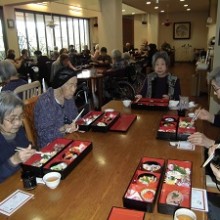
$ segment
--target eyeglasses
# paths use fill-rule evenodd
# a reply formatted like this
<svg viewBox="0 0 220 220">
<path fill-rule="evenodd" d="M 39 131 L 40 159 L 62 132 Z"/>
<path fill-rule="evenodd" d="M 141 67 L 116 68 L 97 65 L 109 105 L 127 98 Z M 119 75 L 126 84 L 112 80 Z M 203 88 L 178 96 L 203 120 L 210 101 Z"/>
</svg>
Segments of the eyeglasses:
<svg viewBox="0 0 220 220">
<path fill-rule="evenodd" d="M 24 115 L 23 114 L 19 116 L 15 116 L 10 118 L 6 118 L 3 120 L 10 122 L 11 124 L 15 124 L 16 121 L 20 121 L 19 122 L 23 120 L 24 119 Z"/>
<path fill-rule="evenodd" d="M 218 88 L 217 88 L 213 85 L 211 85 L 214 91 L 217 92 L 219 89 L 220 91 L 220 87 Z"/>
</svg>

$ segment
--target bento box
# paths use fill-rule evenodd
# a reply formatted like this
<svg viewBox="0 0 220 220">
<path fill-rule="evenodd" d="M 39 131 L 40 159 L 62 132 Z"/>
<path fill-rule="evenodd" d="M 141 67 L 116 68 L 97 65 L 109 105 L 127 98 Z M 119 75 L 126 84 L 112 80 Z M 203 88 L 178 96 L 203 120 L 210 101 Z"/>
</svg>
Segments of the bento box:
<svg viewBox="0 0 220 220">
<path fill-rule="evenodd" d="M 173 215 L 176 209 L 181 207 L 182 208 L 190 208 L 191 206 L 191 191 L 192 185 L 191 180 L 192 180 L 191 176 L 192 168 L 192 162 L 188 161 L 174 160 L 168 160 L 166 169 L 162 186 L 159 197 L 158 204 L 158 212 L 165 214 L 169 214 Z"/>
<path fill-rule="evenodd" d="M 81 118 L 78 120 L 77 120 L 76 124 L 79 126 L 79 130 L 84 131 L 89 131 L 93 122 L 99 118 L 103 113 L 104 112 L 98 111 L 91 111 L 89 112 Z"/>
<path fill-rule="evenodd" d="M 167 111 L 168 109 L 169 103 L 169 99 L 163 99 L 147 98 L 141 98 L 141 99 L 137 101 L 133 101 L 131 104 L 131 108 L 136 109 L 153 110 L 158 110 Z"/>
<path fill-rule="evenodd" d="M 123 197 L 123 205 L 127 208 L 134 209 L 147 212 L 152 212 L 154 207 L 157 195 L 160 187 L 165 161 L 162 159 L 143 157 L 140 162 L 129 184 Z"/>
<path fill-rule="evenodd" d="M 178 116 L 174 115 L 166 115 L 164 116 L 163 116 L 160 122 L 158 131 L 157 132 L 157 137 L 158 139 L 169 140 L 176 140 L 176 136 L 178 123 Z"/>
<path fill-rule="evenodd" d="M 177 132 L 177 139 L 179 140 L 183 140 L 183 141 L 187 140 L 188 136 L 189 136 L 194 133 L 196 132 L 196 128 L 195 128 L 194 124 L 191 123 L 192 119 L 193 118 L 187 117 L 180 117 L 179 120 Z"/>
<path fill-rule="evenodd" d="M 72 170 L 92 149 L 92 143 L 88 141 L 72 140 L 67 139 L 63 138 L 58 138 L 49 144 L 41 150 L 41 154 L 36 154 L 32 156 L 29 160 L 22 164 L 22 170 L 29 170 L 33 172 L 37 177 L 41 177 L 45 174 L 52 171 L 61 172 L 61 178 L 64 179 Z"/>
<path fill-rule="evenodd" d="M 112 208 L 109 215 L 107 220 L 144 220 L 145 216 L 145 212 L 135 210 L 125 209 L 127 208 L 116 207 L 112 207 Z"/>
<path fill-rule="evenodd" d="M 110 128 L 116 121 L 119 118 L 120 114 L 119 112 L 115 111 L 111 112 L 106 112 L 94 122 L 91 126 L 93 131 L 107 132 Z"/>
<path fill-rule="evenodd" d="M 62 138 L 58 138 L 41 149 L 42 154 L 35 154 L 24 163 L 21 164 L 23 170 L 29 170 L 33 172 L 37 177 L 42 177 L 44 174 L 43 169 L 44 165 L 54 158 L 57 154 L 61 151 L 73 141 L 73 140 Z"/>
</svg>

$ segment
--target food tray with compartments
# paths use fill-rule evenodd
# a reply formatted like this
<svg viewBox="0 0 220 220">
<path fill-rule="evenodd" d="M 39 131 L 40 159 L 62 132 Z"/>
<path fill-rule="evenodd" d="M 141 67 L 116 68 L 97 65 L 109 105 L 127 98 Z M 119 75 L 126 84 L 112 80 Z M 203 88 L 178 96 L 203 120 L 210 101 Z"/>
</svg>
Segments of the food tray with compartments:
<svg viewBox="0 0 220 220">
<path fill-rule="evenodd" d="M 61 172 L 61 178 L 64 179 L 81 160 L 92 150 L 92 143 L 88 141 L 73 140 L 62 138 L 58 138 L 49 144 L 45 147 L 41 149 L 42 154 L 35 154 L 28 160 L 22 164 L 22 170 L 29 170 L 33 172 L 37 177 L 41 177 L 45 174 L 52 171 Z"/>
<path fill-rule="evenodd" d="M 157 132 L 157 137 L 158 139 L 171 140 L 176 140 L 176 136 L 178 123 L 178 116 L 174 115 L 166 115 L 164 116 L 163 116 L 160 122 L 158 131 Z"/>
<path fill-rule="evenodd" d="M 114 112 L 106 112 L 94 122 L 91 126 L 93 131 L 96 131 L 105 132 L 109 131 L 110 127 L 116 122 L 120 115 L 120 113 L 116 111 L 112 111 Z"/>
<path fill-rule="evenodd" d="M 155 204 L 157 195 L 159 190 L 162 178 L 163 170 L 165 165 L 165 161 L 162 159 L 146 157 L 143 157 L 140 162 L 129 184 L 123 197 L 123 205 L 127 208 L 134 209 L 147 212 L 152 212 Z"/>
<path fill-rule="evenodd" d="M 158 212 L 165 214 L 169 214 L 173 215 L 176 209 L 179 208 L 190 208 L 191 206 L 191 196 L 192 180 L 191 176 L 192 168 L 192 162 L 190 161 L 172 160 L 168 160 L 162 186 L 159 197 L 158 202 Z"/>
<path fill-rule="evenodd" d="M 112 207 L 109 215 L 107 220 L 144 220 L 145 216 L 145 212 L 134 210 L 118 207 Z"/>
<path fill-rule="evenodd" d="M 137 101 L 133 101 L 131 104 L 131 108 L 136 109 L 153 110 L 158 110 L 167 111 L 168 109 L 169 103 L 169 99 L 162 99 L 146 98 L 141 98 L 141 99 Z"/>
<path fill-rule="evenodd" d="M 92 123 L 96 121 L 94 120 L 96 120 L 104 113 L 100 111 L 91 111 L 89 112 L 81 118 L 79 120 L 78 119 L 76 123 L 79 127 L 79 130 L 84 131 L 89 131 L 91 128 Z"/>
<path fill-rule="evenodd" d="M 197 131 L 196 130 L 195 125 L 193 125 L 191 124 L 192 118 L 188 117 L 180 117 L 176 115 L 167 115 L 163 116 L 160 122 L 159 127 L 157 133 L 157 138 L 159 139 L 175 141 L 178 140 L 183 141 L 187 140 L 188 136 L 192 134 Z"/>
<path fill-rule="evenodd" d="M 194 124 L 191 124 L 192 118 L 188 117 L 180 117 L 179 120 L 177 131 L 177 139 L 179 140 L 183 140 L 183 141 L 187 140 L 188 136 L 189 136 L 194 133 L 196 132 L 196 128 L 195 128 Z"/>
</svg>

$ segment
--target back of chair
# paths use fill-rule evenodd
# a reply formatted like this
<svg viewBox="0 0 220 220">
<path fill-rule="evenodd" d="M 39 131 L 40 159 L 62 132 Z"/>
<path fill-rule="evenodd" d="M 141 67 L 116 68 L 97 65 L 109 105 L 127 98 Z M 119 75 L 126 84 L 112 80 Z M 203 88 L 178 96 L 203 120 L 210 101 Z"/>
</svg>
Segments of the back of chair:
<svg viewBox="0 0 220 220">
<path fill-rule="evenodd" d="M 41 94 L 41 85 L 39 81 L 35 81 L 33 82 L 28 84 L 22 85 L 18 87 L 14 90 L 14 93 L 18 94 L 20 93 L 23 95 L 21 96 L 23 100 L 29 99 L 30 98 L 34 96 L 37 96 Z"/>
<path fill-rule="evenodd" d="M 37 142 L 37 135 L 36 130 L 34 124 L 34 108 L 36 103 L 38 99 L 38 96 L 35 96 L 29 99 L 24 100 L 24 116 L 23 123 L 26 133 L 28 140 L 34 145 L 32 146 L 36 146 Z"/>
</svg>

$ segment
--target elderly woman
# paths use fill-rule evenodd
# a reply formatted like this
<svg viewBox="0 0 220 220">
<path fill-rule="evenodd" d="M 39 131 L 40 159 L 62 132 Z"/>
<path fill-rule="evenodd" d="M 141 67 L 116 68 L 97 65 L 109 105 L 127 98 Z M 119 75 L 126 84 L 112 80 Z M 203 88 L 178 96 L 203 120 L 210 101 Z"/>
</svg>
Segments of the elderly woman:
<svg viewBox="0 0 220 220">
<path fill-rule="evenodd" d="M 126 64 L 123 58 L 122 59 L 122 54 L 119 50 L 115 49 L 113 50 L 112 51 L 112 68 L 115 69 L 121 69 L 126 67 Z"/>
<path fill-rule="evenodd" d="M 12 63 L 8 61 L 4 60 L 6 61 L 2 61 L 0 65 L 2 65 L 2 69 L 3 68 L 5 73 L 7 73 L 10 78 L 9 79 L 9 80 L 2 89 L 2 91 L 8 91 L 6 90 L 14 91 L 17 87 L 22 85 L 27 84 L 27 81 L 23 80 L 24 79 L 19 78 L 19 75 L 16 69 Z"/>
<path fill-rule="evenodd" d="M 196 145 L 204 146 L 204 147 L 208 148 L 215 144 L 216 141 L 209 138 L 202 133 L 198 132 L 197 132 L 188 137 L 190 138 L 187 140 Z M 208 76 L 208 78 L 210 82 L 212 87 L 213 87 L 214 93 L 217 97 L 219 100 L 220 98 L 220 67 L 216 67 Z M 200 109 L 195 111 L 195 114 L 198 114 L 198 119 L 205 120 L 209 122 L 218 127 L 220 127 L 220 115 L 218 114 L 215 115 L 211 113 L 204 109 Z M 198 113 L 199 110 L 199 115 Z"/>
<path fill-rule="evenodd" d="M 180 82 L 178 78 L 170 73 L 169 73 L 168 69 L 169 63 L 169 57 L 167 53 L 165 52 L 157 52 L 153 57 L 152 64 L 154 68 L 154 72 L 148 74 L 146 78 L 142 88 L 140 92 L 136 97 L 138 99 L 143 97 L 154 98 L 162 98 L 178 100 L 181 93 L 180 86 Z"/>
<path fill-rule="evenodd" d="M 46 93 L 42 94 L 39 98 L 37 102 L 34 110 L 35 120 L 35 126 L 37 131 L 38 141 L 38 146 L 41 148 L 45 146 L 50 142 L 59 137 L 63 137 L 67 133 L 71 133 L 79 129 L 73 121 L 77 115 L 78 111 L 73 97 L 77 87 L 77 80 L 76 73 L 71 69 L 67 68 L 63 68 L 56 73 L 54 80 L 52 84 L 52 88 L 49 88 Z"/>
<path fill-rule="evenodd" d="M 8 177 L 17 171 L 20 167 L 20 163 L 24 162 L 30 158 L 35 152 L 35 150 L 31 149 L 29 142 L 26 137 L 24 130 L 22 126 L 23 108 L 23 102 L 13 93 L 8 91 L 6 92 L 1 92 L 0 95 L 0 153 L 0 182 L 4 181 Z M 19 147 L 20 150 L 15 150 Z"/>
</svg>

